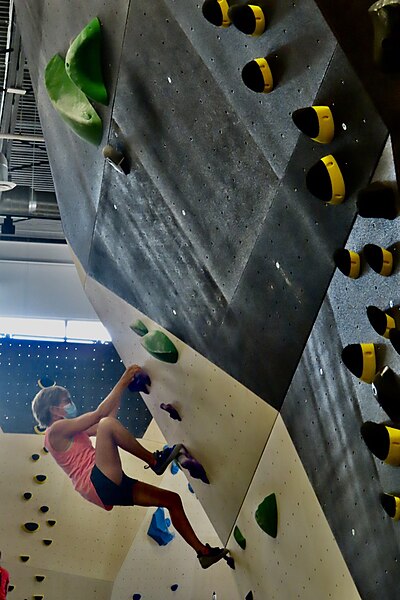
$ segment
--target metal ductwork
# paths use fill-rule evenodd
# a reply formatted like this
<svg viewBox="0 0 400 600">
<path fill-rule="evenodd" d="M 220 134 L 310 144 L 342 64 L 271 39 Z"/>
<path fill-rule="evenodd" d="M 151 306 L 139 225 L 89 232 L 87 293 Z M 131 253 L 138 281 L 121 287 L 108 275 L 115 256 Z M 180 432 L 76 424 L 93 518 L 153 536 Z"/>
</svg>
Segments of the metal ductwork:
<svg viewBox="0 0 400 600">
<path fill-rule="evenodd" d="M 23 217 L 60 220 L 60 215 L 55 193 L 50 192 L 36 191 L 27 186 L 18 186 L 0 194 L 0 215 L 6 216 Z"/>
</svg>

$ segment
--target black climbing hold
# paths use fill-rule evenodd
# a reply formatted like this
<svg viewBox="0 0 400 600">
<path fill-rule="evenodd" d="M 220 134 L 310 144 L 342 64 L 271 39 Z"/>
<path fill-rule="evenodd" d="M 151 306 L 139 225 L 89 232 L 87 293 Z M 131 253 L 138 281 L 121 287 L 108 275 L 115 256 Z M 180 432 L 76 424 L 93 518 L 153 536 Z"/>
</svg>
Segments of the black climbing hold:
<svg viewBox="0 0 400 600">
<path fill-rule="evenodd" d="M 46 375 L 44 376 L 43 376 L 38 380 L 38 384 L 42 389 L 45 388 L 51 387 L 55 385 L 55 383 L 54 379 Z"/>
<path fill-rule="evenodd" d="M 368 12 L 371 18 L 374 30 L 373 54 L 375 63 L 383 72 L 396 73 L 400 71 L 400 2 L 395 0 L 379 0 L 369 7 Z"/>
<path fill-rule="evenodd" d="M 8 592 L 10 592 L 14 590 L 15 588 L 15 586 L 10 584 L 9 584 L 8 588 Z"/>
<path fill-rule="evenodd" d="M 46 475 L 39 474 L 35 476 L 33 478 L 36 483 L 42 484 L 46 481 L 47 477 Z"/>
<path fill-rule="evenodd" d="M 396 195 L 393 187 L 383 182 L 375 182 L 358 192 L 357 199 L 357 206 L 359 215 L 364 218 L 382 218 L 392 220 L 398 216 L 398 209 Z"/>
<path fill-rule="evenodd" d="M 44 539 L 42 540 L 44 545 L 49 546 L 52 544 L 52 540 L 48 539 Z"/>
<path fill-rule="evenodd" d="M 361 267 L 360 255 L 358 253 L 345 249 L 339 249 L 335 251 L 333 256 L 336 267 L 346 276 L 356 279 L 359 276 Z"/>
<path fill-rule="evenodd" d="M 242 79 L 245 85 L 251 90 L 258 93 L 270 93 L 273 89 L 273 76 L 266 58 L 256 58 L 245 65 L 242 70 Z"/>
<path fill-rule="evenodd" d="M 367 316 L 370 323 L 374 330 L 380 335 L 384 336 L 385 338 L 389 338 L 389 334 L 391 329 L 395 328 L 395 322 L 393 318 L 387 313 L 374 306 L 367 306 Z"/>
<path fill-rule="evenodd" d="M 43 453 L 49 453 L 48 449 L 45 447 L 42 448 Z"/>
<path fill-rule="evenodd" d="M 31 459 L 34 461 L 38 461 L 40 459 L 40 455 L 35 453 L 36 454 L 32 454 L 31 457 Z"/>
<path fill-rule="evenodd" d="M 293 112 L 292 117 L 293 121 L 300 131 L 315 141 L 325 144 L 330 143 L 334 136 L 334 122 L 332 113 L 330 108 L 326 106 L 313 106 L 305 108 L 299 109 Z"/>
<path fill-rule="evenodd" d="M 35 578 L 37 582 L 43 582 L 45 578 L 45 576 L 41 575 L 36 575 Z"/>
<path fill-rule="evenodd" d="M 378 424 L 368 421 L 362 425 L 360 430 L 364 441 L 369 449 L 375 456 L 381 460 L 385 460 L 388 456 L 390 445 L 390 438 L 388 428 L 382 424 Z"/>
<path fill-rule="evenodd" d="M 229 10 L 229 4 L 227 0 L 205 0 L 202 6 L 202 11 L 203 15 L 207 21 L 216 26 L 225 28 L 231 26 L 231 20 L 228 14 Z"/>
<path fill-rule="evenodd" d="M 362 343 L 360 344 L 351 344 L 347 346 L 342 350 L 342 355 L 341 355 L 344 365 L 350 370 L 352 374 L 359 378 L 366 383 L 372 383 L 373 380 L 376 374 L 376 363 L 375 346 L 371 343 Z"/>
<path fill-rule="evenodd" d="M 28 500 L 32 498 L 32 493 L 28 492 L 26 492 L 23 494 L 23 498 L 26 500 Z"/>
<path fill-rule="evenodd" d="M 171 586 L 171 590 L 174 591 L 176 591 L 178 588 L 179 587 L 178 584 L 174 584 Z"/>
<path fill-rule="evenodd" d="M 33 600 L 41 600 L 45 597 L 42 595 L 35 594 L 34 596 L 33 594 Z"/>
<path fill-rule="evenodd" d="M 380 501 L 382 506 L 385 511 L 392 519 L 396 521 L 400 519 L 400 497 L 394 494 L 384 493 L 380 495 Z"/>
<path fill-rule="evenodd" d="M 258 36 L 262 35 L 266 28 L 266 20 L 264 11 L 259 5 L 249 3 L 244 5 L 239 4 L 235 4 L 229 9 L 228 13 L 229 17 L 236 28 L 247 35 Z"/>
<path fill-rule="evenodd" d="M 34 432 L 39 435 L 44 435 L 46 430 L 46 427 L 43 427 L 37 424 L 37 425 L 34 426 Z"/>
<path fill-rule="evenodd" d="M 391 329 L 389 333 L 389 338 L 392 345 L 395 350 L 399 355 L 400 353 L 400 331 L 396 329 Z"/>
<path fill-rule="evenodd" d="M 344 179 L 340 168 L 335 158 L 331 155 L 327 155 L 321 159 L 310 168 L 306 176 L 306 185 L 311 194 L 323 201 L 327 203 L 337 205 L 344 201 L 346 192 Z"/>
<path fill-rule="evenodd" d="M 32 522 L 26 522 L 21 526 L 24 531 L 27 532 L 31 533 L 36 532 L 39 528 L 39 524 Z"/>
<path fill-rule="evenodd" d="M 388 276 L 392 273 L 393 265 L 393 256 L 391 252 L 381 247 L 374 244 L 368 244 L 364 246 L 363 252 L 366 260 L 369 265 L 374 271 L 383 276 Z"/>
<path fill-rule="evenodd" d="M 21 554 L 20 559 L 22 562 L 26 562 L 30 560 L 29 559 L 30 557 L 26 555 L 22 555 Z"/>
<path fill-rule="evenodd" d="M 132 600 L 140 600 L 142 596 L 141 595 L 141 594 L 136 593 L 132 596 Z"/>
<path fill-rule="evenodd" d="M 376 400 L 392 421 L 396 422 L 400 422 L 400 384 L 398 378 L 394 372 L 387 365 L 375 377 L 372 384 L 372 390 L 376 398 Z"/>
<path fill-rule="evenodd" d="M 41 506 L 39 510 L 43 513 L 45 513 L 49 511 L 49 507 L 48 507 L 44 505 L 42 506 Z"/>
<path fill-rule="evenodd" d="M 253 594 L 252 591 L 249 591 L 245 598 L 245 600 L 254 600 L 253 598 Z"/>
<path fill-rule="evenodd" d="M 48 520 L 46 521 L 48 526 L 51 527 L 53 527 L 56 523 L 56 521 L 54 520 Z"/>
</svg>

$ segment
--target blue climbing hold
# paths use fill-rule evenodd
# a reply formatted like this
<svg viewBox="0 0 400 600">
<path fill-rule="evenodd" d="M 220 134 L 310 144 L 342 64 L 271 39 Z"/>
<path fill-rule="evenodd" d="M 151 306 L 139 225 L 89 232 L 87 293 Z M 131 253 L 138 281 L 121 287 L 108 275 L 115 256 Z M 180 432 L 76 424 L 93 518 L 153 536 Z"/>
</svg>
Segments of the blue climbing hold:
<svg viewBox="0 0 400 600">
<path fill-rule="evenodd" d="M 171 464 L 170 469 L 172 475 L 176 475 L 180 470 L 178 463 L 174 459 Z"/>
<path fill-rule="evenodd" d="M 131 392 L 142 392 L 146 394 L 150 394 L 149 393 L 148 385 L 149 387 L 151 385 L 151 381 L 149 375 L 145 371 L 141 370 L 135 374 L 133 379 L 131 383 L 130 383 L 128 387 Z"/>
<path fill-rule="evenodd" d="M 195 493 L 190 483 L 188 483 L 188 487 L 189 491 L 193 494 Z"/>
<path fill-rule="evenodd" d="M 170 524 L 170 520 L 165 517 L 164 509 L 160 507 L 154 512 L 147 534 L 155 540 L 160 546 L 164 546 L 171 542 L 175 536 L 167 530 Z"/>
<path fill-rule="evenodd" d="M 179 587 L 178 584 L 174 584 L 171 586 L 171 590 L 174 591 L 176 591 L 178 588 Z"/>
</svg>

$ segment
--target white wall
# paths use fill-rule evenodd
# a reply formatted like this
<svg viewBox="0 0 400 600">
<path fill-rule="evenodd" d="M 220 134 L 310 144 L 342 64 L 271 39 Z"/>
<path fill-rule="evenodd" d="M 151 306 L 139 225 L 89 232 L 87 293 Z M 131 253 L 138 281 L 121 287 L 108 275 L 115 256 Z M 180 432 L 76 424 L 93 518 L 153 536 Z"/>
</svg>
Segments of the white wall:
<svg viewBox="0 0 400 600">
<path fill-rule="evenodd" d="M 65 319 L 76 319 L 99 320 L 83 290 L 68 245 L 0 241 L 0 316 Z"/>
</svg>

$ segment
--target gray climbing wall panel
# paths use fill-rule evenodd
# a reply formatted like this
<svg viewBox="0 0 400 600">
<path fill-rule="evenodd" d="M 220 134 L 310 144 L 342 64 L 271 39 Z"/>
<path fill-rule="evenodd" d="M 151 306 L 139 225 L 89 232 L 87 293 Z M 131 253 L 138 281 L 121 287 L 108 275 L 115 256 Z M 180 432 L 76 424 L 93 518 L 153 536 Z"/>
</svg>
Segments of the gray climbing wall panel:
<svg viewBox="0 0 400 600">
<path fill-rule="evenodd" d="M 375 332 L 367 320 L 366 307 L 371 304 L 386 310 L 391 303 L 398 305 L 399 266 L 397 261 L 393 276 L 385 278 L 375 273 L 363 262 L 362 274 L 358 280 L 351 280 L 336 271 L 282 407 L 281 414 L 287 426 L 344 556 L 351 569 L 353 578 L 364 600 L 371 600 L 383 595 L 391 600 L 398 599 L 400 550 L 400 534 L 398 526 L 386 514 L 380 506 L 379 493 L 400 490 L 400 471 L 375 459 L 361 439 L 360 425 L 367 420 L 378 422 L 388 421 L 388 417 L 376 402 L 371 386 L 358 380 L 345 368 L 340 358 L 342 348 L 350 343 L 371 342 L 376 343 L 378 368 L 388 364 L 395 372 L 400 372 L 400 358 L 389 342 Z M 361 252 L 366 243 L 373 243 L 387 247 L 399 241 L 399 226 L 397 221 L 358 218 L 345 247 Z M 380 173 L 383 180 L 390 178 L 386 169 Z"/>
</svg>

